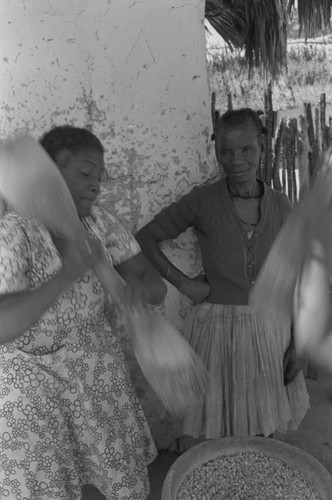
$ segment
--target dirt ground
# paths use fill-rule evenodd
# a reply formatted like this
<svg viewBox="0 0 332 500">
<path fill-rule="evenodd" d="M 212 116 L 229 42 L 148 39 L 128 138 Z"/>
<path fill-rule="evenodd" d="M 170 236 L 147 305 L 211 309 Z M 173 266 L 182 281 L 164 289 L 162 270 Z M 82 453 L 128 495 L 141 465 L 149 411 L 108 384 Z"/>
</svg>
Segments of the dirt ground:
<svg viewBox="0 0 332 500">
<path fill-rule="evenodd" d="M 327 470 L 332 474 L 332 374 L 328 374 L 320 372 L 317 380 L 306 379 L 307 386 L 310 397 L 310 402 L 311 406 L 300 426 L 295 432 L 289 432 L 285 434 L 275 434 L 275 439 L 281 440 L 298 447 L 309 453 L 324 465 Z M 177 457 L 174 453 L 166 452 L 162 452 L 150 467 L 151 493 L 148 500 L 160 500 L 162 485 L 169 468 Z"/>
</svg>

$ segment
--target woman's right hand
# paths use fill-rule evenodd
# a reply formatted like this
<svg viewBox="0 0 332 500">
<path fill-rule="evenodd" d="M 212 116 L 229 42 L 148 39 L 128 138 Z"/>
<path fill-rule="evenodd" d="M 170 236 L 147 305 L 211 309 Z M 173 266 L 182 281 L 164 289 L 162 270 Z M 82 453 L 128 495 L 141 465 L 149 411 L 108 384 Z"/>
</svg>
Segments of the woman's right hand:
<svg viewBox="0 0 332 500">
<path fill-rule="evenodd" d="M 61 238 L 52 236 L 53 241 L 62 258 L 63 268 L 62 266 L 62 271 L 68 280 L 74 281 L 84 275 L 86 272 L 94 267 L 95 263 L 100 257 L 100 246 L 99 242 L 88 237 L 75 239 Z"/>
<path fill-rule="evenodd" d="M 211 288 L 209 283 L 205 275 L 200 275 L 192 279 L 188 278 L 184 280 L 179 291 L 185 295 L 195 304 L 199 304 L 206 300 L 210 294 Z"/>
</svg>

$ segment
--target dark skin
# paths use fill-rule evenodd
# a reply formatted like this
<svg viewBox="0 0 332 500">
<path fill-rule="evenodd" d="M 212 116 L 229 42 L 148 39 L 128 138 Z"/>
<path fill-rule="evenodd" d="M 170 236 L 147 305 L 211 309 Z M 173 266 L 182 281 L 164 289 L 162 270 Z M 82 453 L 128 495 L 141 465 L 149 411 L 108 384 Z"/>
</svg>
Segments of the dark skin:
<svg viewBox="0 0 332 500">
<path fill-rule="evenodd" d="M 286 386 L 295 380 L 301 369 L 296 355 L 295 350 L 293 335 L 293 326 L 291 326 L 291 340 L 289 346 L 286 351 L 284 357 L 283 361 L 284 381 L 284 385 Z"/>
<path fill-rule="evenodd" d="M 58 274 L 45 283 L 39 288 L 33 291 L 7 295 L 0 297 L 0 344 L 12 341 L 34 325 L 40 317 L 54 302 L 59 295 L 76 280 L 84 275 L 87 271 L 95 268 L 103 257 L 103 251 L 99 242 L 87 237 L 87 241 L 66 240 L 53 237 L 53 241 L 62 259 L 62 267 Z M 73 197 L 79 216 L 84 217 L 89 215 L 93 204 L 99 192 L 104 170 L 103 153 L 93 150 L 85 150 L 77 155 L 63 149 L 57 156 L 56 162 L 66 182 Z M 132 305 L 143 300 L 154 305 L 164 301 L 167 289 L 160 276 L 143 254 L 139 254 L 115 267 L 117 271 L 127 284 L 125 300 L 130 300 Z"/>
<path fill-rule="evenodd" d="M 216 135 L 216 150 L 218 161 L 226 174 L 231 192 L 243 196 L 253 196 L 259 194 L 261 189 L 256 177 L 256 173 L 263 148 L 262 138 L 258 136 L 257 132 L 250 121 L 240 126 L 234 127 L 221 127 Z M 187 276 L 169 261 L 160 249 L 159 244 L 169 238 L 153 219 L 137 233 L 136 237 L 143 250 L 161 275 L 194 303 L 199 304 L 208 299 L 210 292 L 210 286 L 205 277 L 200 275 L 193 278 Z M 259 200 L 243 199 L 236 207 L 240 217 L 245 218 L 251 222 L 256 222 L 260 219 Z"/>
<path fill-rule="evenodd" d="M 154 221 L 150 221 L 143 229 L 136 234 L 136 238 L 146 254 L 153 264 L 158 266 L 157 268 L 162 277 L 166 279 L 182 293 L 185 295 L 195 303 L 200 303 L 206 299 L 210 293 L 210 286 L 204 275 L 200 275 L 194 278 L 189 278 L 180 270 L 169 261 L 161 250 L 159 246 L 160 243 L 168 239 L 167 235 L 164 232 Z"/>
<path fill-rule="evenodd" d="M 74 154 L 67 150 L 60 151 L 57 156 L 56 161 L 64 178 L 70 190 L 78 211 L 79 216 L 84 217 L 90 215 L 91 209 L 99 193 L 101 184 L 105 171 L 103 154 L 95 150 L 88 149 Z M 163 301 L 165 297 L 167 289 L 160 276 L 153 267 L 143 253 L 140 253 L 123 263 L 115 266 L 116 270 L 128 285 L 127 289 L 131 302 L 143 299 L 146 303 L 157 304 Z"/>
<path fill-rule="evenodd" d="M 261 155 L 264 150 L 263 139 L 250 120 L 238 126 L 230 127 L 220 127 L 216 134 L 216 153 L 219 164 L 227 176 L 229 191 L 240 198 L 233 197 L 235 208 L 240 218 L 252 224 L 257 224 L 260 219 L 260 198 L 255 198 L 261 194 L 261 186 L 256 177 Z M 153 220 L 136 233 L 136 237 L 141 247 L 149 259 L 162 276 L 195 304 L 201 303 L 208 299 L 210 292 L 210 285 L 205 276 L 200 275 L 190 279 L 179 269 L 171 263 L 161 250 L 159 244 L 168 239 L 168 237 L 160 226 Z M 295 360 L 295 353 L 292 342 L 284 355 L 284 381 L 286 385 L 294 379 L 298 372 Z M 253 228 L 249 225 L 244 227 L 248 231 Z"/>
</svg>

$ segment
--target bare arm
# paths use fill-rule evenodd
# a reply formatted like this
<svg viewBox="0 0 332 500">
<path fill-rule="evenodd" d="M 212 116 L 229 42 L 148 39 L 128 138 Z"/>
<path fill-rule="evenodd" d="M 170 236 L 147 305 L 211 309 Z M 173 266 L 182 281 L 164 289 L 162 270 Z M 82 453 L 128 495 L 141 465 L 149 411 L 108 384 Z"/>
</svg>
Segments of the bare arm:
<svg viewBox="0 0 332 500">
<path fill-rule="evenodd" d="M 0 340 L 0 344 L 12 341 L 31 327 L 38 321 L 40 317 L 51 305 L 55 301 L 57 297 L 71 282 L 63 271 L 61 272 L 44 285 L 35 291 L 3 296 L 0 299 L 0 329 L 1 333 Z"/>
<path fill-rule="evenodd" d="M 144 226 L 135 236 L 143 251 L 153 265 L 159 272 L 161 276 L 171 283 L 175 287 L 180 290 L 184 281 L 189 279 L 188 277 L 172 264 L 161 250 L 159 246 L 160 243 L 168 239 L 167 235 L 164 232 L 154 221 L 152 221 Z"/>
<path fill-rule="evenodd" d="M 51 306 L 64 289 L 68 287 L 71 283 L 84 274 L 85 271 L 93 267 L 94 251 L 92 256 L 84 244 L 80 245 L 75 242 L 70 243 L 66 242 L 61 242 L 61 252 L 63 259 L 63 266 L 60 272 L 56 276 L 36 290 L 14 294 L 3 295 L 0 299 L 0 344 L 12 341 L 34 325 L 45 311 Z M 95 245 L 93 241 L 91 246 Z"/>
<path fill-rule="evenodd" d="M 140 230 L 135 236 L 146 256 L 162 276 L 182 293 L 191 299 L 194 303 L 201 303 L 210 293 L 210 286 L 206 280 L 202 277 L 197 277 L 192 279 L 187 276 L 169 261 L 158 245 L 162 242 L 169 239 L 162 229 L 159 227 L 155 221 L 151 221 Z"/>
<path fill-rule="evenodd" d="M 158 304 L 163 301 L 167 293 L 167 289 L 159 274 L 150 263 L 143 253 L 139 253 L 125 262 L 115 266 L 115 268 L 126 282 L 129 287 L 131 287 L 134 294 L 142 295 L 142 297 L 147 303 L 154 304 Z"/>
</svg>

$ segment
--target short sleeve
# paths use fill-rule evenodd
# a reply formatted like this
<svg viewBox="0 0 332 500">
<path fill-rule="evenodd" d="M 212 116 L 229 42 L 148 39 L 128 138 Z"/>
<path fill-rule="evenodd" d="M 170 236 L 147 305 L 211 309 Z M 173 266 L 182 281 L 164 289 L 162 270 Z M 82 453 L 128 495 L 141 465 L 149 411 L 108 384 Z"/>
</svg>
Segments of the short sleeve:
<svg viewBox="0 0 332 500">
<path fill-rule="evenodd" d="M 171 204 L 156 215 L 153 220 L 163 231 L 169 239 L 175 239 L 189 227 L 195 226 L 200 205 L 200 188 L 194 187 L 190 192 L 179 199 L 178 201 Z"/>
<path fill-rule="evenodd" d="M 99 228 L 103 234 L 103 241 L 111 257 L 114 266 L 122 263 L 130 259 L 141 252 L 141 249 L 137 241 L 131 233 L 125 229 L 125 227 L 111 214 L 99 208 L 98 211 L 98 224 Z"/>
<path fill-rule="evenodd" d="M 29 268 L 29 245 L 27 236 L 21 224 L 11 213 L 0 220 L 0 295 L 4 295 L 18 293 L 28 290 L 29 286 L 28 272 Z"/>
</svg>

